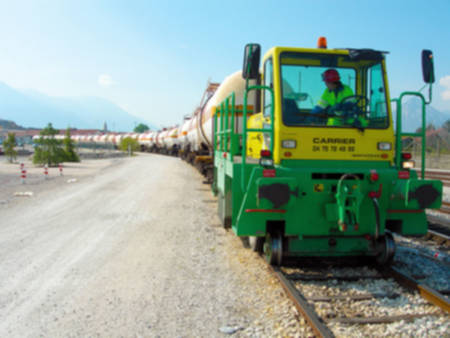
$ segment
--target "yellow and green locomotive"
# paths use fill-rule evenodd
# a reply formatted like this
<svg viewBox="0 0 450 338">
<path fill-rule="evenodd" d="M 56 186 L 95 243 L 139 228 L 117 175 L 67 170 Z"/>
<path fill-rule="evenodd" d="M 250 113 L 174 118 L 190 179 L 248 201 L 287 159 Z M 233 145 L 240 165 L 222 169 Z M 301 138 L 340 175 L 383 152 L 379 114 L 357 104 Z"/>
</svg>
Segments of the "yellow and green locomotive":
<svg viewBox="0 0 450 338">
<path fill-rule="evenodd" d="M 314 257 L 373 256 L 379 264 L 388 264 L 395 254 L 395 243 L 391 232 L 412 236 L 424 235 L 427 231 L 426 208 L 440 208 L 442 197 L 442 181 L 424 180 L 425 146 L 425 135 L 421 133 L 403 133 L 401 129 L 401 101 L 410 94 L 422 100 L 423 132 L 425 131 L 425 106 L 429 103 L 420 92 L 405 92 L 395 101 L 390 98 L 386 72 L 385 52 L 368 49 L 327 49 L 322 38 L 319 48 L 273 47 L 265 54 L 260 68 L 260 45 L 248 44 L 245 49 L 243 75 L 247 82 L 243 105 L 235 105 L 235 92 L 217 106 L 214 115 L 214 160 L 213 189 L 218 196 L 219 214 L 224 226 L 230 226 L 236 235 L 248 237 L 252 248 L 257 251 L 263 251 L 270 264 L 281 265 L 284 257 Z M 421 179 L 409 166 L 410 155 L 402 152 L 402 138 L 406 136 L 423 137 Z M 432 52 L 424 50 L 421 55 L 424 81 L 429 84 L 430 92 L 434 77 Z M 397 122 L 395 130 L 391 103 L 396 104 Z M 248 103 L 249 92 L 256 99 Z"/>
</svg>

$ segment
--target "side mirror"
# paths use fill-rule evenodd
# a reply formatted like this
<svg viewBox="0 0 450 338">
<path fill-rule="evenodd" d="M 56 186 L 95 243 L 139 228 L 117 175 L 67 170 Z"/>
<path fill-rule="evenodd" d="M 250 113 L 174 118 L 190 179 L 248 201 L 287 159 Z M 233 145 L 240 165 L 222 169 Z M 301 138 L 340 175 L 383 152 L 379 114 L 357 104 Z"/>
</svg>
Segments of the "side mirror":
<svg viewBox="0 0 450 338">
<path fill-rule="evenodd" d="M 422 50 L 422 67 L 423 79 L 425 83 L 429 83 L 430 84 L 435 82 L 434 70 L 433 57 L 432 51 L 428 50 Z"/>
<path fill-rule="evenodd" d="M 254 44 L 250 43 L 245 46 L 244 61 L 242 75 L 244 79 L 257 79 L 259 71 L 260 57 L 260 44 Z"/>
</svg>

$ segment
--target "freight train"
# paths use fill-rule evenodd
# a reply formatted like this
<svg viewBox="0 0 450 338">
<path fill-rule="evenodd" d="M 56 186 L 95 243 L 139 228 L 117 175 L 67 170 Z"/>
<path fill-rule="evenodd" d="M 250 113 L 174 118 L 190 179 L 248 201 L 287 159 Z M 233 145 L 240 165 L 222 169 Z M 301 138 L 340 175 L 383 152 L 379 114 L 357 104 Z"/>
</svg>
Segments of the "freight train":
<svg viewBox="0 0 450 338">
<path fill-rule="evenodd" d="M 424 81 L 429 87 L 428 99 L 419 92 L 405 92 L 395 99 L 390 98 L 385 60 L 387 52 L 370 49 L 327 49 L 326 39 L 320 38 L 318 48 L 275 47 L 266 52 L 260 66 L 260 45 L 248 44 L 245 48 L 243 70 L 227 76 L 221 84 L 209 83 L 197 109 L 178 126 L 141 135 L 138 140 L 144 150 L 179 156 L 198 167 L 209 180 L 218 199 L 218 214 L 223 225 L 231 228 L 235 235 L 248 238 L 251 248 L 262 253 L 271 264 L 281 265 L 285 258 L 364 256 L 373 257 L 378 264 L 390 264 L 395 253 L 393 232 L 408 236 L 421 236 L 427 233 L 426 209 L 440 208 L 442 200 L 442 181 L 425 179 L 425 106 L 431 102 L 432 84 L 434 80 L 433 53 L 427 50 L 422 51 L 422 68 Z M 422 133 L 404 133 L 401 126 L 402 106 L 405 98 L 413 96 L 422 101 Z M 404 136 L 422 138 L 421 177 L 412 169 L 411 154 L 402 151 L 402 140 Z M 340 97 L 340 90 L 347 91 L 345 97 Z M 325 102 L 331 95 L 336 102 Z M 329 87 L 328 81 L 337 85 Z M 394 117 L 392 103 L 396 107 Z"/>
</svg>

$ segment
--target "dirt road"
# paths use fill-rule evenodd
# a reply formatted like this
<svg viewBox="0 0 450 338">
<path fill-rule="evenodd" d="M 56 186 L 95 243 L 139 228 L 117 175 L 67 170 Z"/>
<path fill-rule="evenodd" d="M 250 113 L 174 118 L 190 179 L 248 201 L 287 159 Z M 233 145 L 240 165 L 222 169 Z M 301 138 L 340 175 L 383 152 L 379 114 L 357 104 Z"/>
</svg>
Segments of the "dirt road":
<svg viewBox="0 0 450 338">
<path fill-rule="evenodd" d="M 271 335 L 277 327 L 280 332 L 302 332 L 287 300 L 255 255 L 238 244 L 239 240 L 221 228 L 215 215 L 216 204 L 208 186 L 202 184 L 202 178 L 194 169 L 178 159 L 154 155 L 142 155 L 132 159 L 114 159 L 104 168 L 71 184 L 62 179 L 49 183 L 50 189 L 1 209 L 0 229 L 0 336 L 209 336 L 218 336 L 234 332 L 238 335 Z"/>
</svg>

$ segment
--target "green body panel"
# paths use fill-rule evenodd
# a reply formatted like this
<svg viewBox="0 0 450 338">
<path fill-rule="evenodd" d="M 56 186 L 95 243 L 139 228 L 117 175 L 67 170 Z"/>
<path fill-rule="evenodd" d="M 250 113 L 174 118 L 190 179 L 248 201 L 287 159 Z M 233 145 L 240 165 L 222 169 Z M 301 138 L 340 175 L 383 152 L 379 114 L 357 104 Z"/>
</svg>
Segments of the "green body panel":
<svg viewBox="0 0 450 338">
<path fill-rule="evenodd" d="M 424 210 L 419 208 L 413 192 L 420 187 L 427 184 L 436 189 L 436 197 L 429 207 L 440 207 L 442 185 L 441 181 L 418 180 L 412 171 L 410 179 L 398 179 L 398 170 L 380 162 L 367 163 L 361 162 L 340 162 L 338 166 L 326 161 L 297 161 L 296 168 L 275 166 L 276 177 L 263 177 L 264 168 L 257 164 L 246 164 L 246 174 L 248 178 L 247 191 L 244 193 L 241 187 L 242 164 L 230 162 L 222 152 L 217 152 L 215 157 L 216 179 L 219 195 L 219 214 L 223 222 L 231 226 L 237 236 L 266 236 L 268 224 L 282 228 L 284 235 L 288 239 L 289 255 L 331 256 L 348 255 L 374 255 L 374 249 L 367 237 L 374 238 L 375 234 L 383 235 L 388 228 L 401 234 L 416 236 L 426 234 L 427 224 Z M 277 205 L 273 200 L 273 192 L 269 190 L 269 196 L 261 196 L 260 190 L 275 185 L 283 186 L 286 200 L 282 205 Z M 378 194 L 379 215 L 380 223 L 377 230 L 375 206 L 369 192 Z M 373 183 L 370 179 L 370 174 L 375 169 L 380 178 Z M 330 238 L 337 242 L 333 247 L 329 245 Z"/>
<path fill-rule="evenodd" d="M 425 212 L 421 211 L 419 212 L 410 212 L 412 213 L 402 212 L 397 213 L 395 212 L 389 212 L 387 222 L 387 228 L 392 231 L 406 236 L 422 236 L 426 234 L 428 229 L 428 225 L 426 216 Z"/>
</svg>

